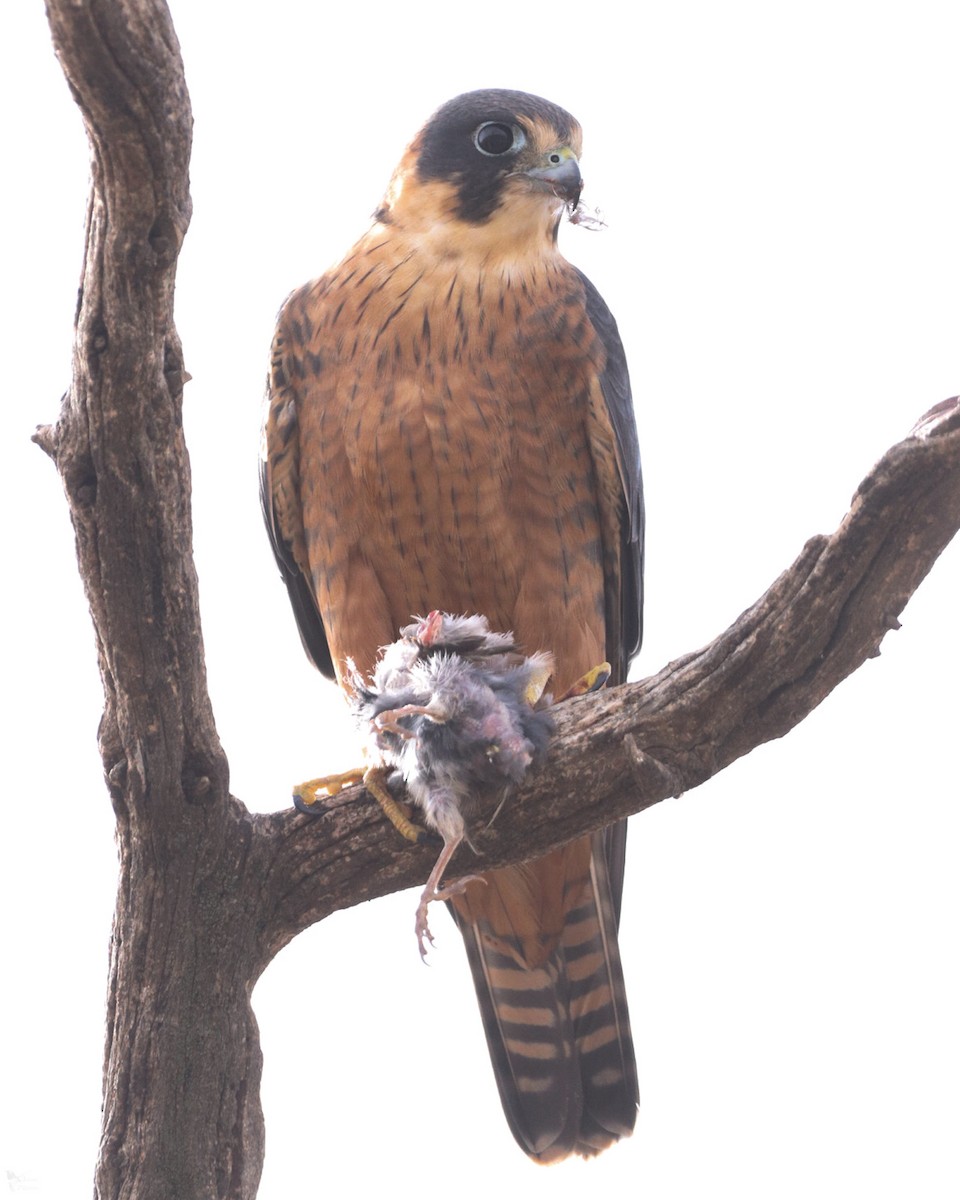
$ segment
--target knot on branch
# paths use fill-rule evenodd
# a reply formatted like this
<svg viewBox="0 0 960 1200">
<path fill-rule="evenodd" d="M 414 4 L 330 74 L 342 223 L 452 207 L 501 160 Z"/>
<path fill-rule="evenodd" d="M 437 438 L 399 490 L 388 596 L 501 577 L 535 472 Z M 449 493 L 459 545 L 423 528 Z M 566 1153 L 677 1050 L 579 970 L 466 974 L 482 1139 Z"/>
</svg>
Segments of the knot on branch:
<svg viewBox="0 0 960 1200">
<path fill-rule="evenodd" d="M 166 343 L 164 347 L 164 357 L 163 370 L 165 382 L 170 396 L 174 401 L 179 401 L 182 395 L 184 385 L 193 377 L 185 369 L 179 345 L 179 339 L 176 344 Z"/>
<path fill-rule="evenodd" d="M 148 240 L 156 258 L 156 267 L 164 267 L 175 262 L 179 253 L 182 239 L 182 234 L 173 220 L 166 214 L 161 214 L 156 219 L 148 236 Z"/>
<path fill-rule="evenodd" d="M 910 432 L 910 436 L 925 438 L 939 436 L 960 428 L 960 396 L 953 396 L 942 401 L 927 411 L 915 424 Z"/>
<path fill-rule="evenodd" d="M 633 733 L 627 732 L 623 738 L 622 743 L 630 770 L 642 796 L 642 802 L 639 811 L 668 796 L 679 797 L 686 789 L 682 777 L 666 764 L 641 750 Z"/>
<path fill-rule="evenodd" d="M 40 447 L 52 460 L 56 462 L 59 439 L 58 427 L 54 424 L 38 425 L 30 440 Z"/>
</svg>

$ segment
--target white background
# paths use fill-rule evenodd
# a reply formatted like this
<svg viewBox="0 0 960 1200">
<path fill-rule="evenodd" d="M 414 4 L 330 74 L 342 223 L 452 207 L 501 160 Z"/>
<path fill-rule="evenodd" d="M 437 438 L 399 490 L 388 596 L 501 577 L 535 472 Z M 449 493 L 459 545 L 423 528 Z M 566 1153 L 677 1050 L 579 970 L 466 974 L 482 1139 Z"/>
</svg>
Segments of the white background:
<svg viewBox="0 0 960 1200">
<path fill-rule="evenodd" d="M 297 0 L 223 6 L 176 1 L 173 6 L 195 112 L 194 219 L 181 259 L 176 315 L 190 373 L 184 412 L 193 464 L 195 529 L 210 685 L 236 796 L 259 811 L 284 807 L 292 782 L 355 760 L 339 697 L 305 662 L 260 522 L 255 475 L 261 398 L 274 313 L 290 289 L 328 267 L 363 230 L 405 143 L 437 104 L 472 87 L 506 86 L 541 93 L 577 114 L 585 130 L 586 199 L 607 213 L 606 233 L 564 228 L 564 251 L 593 278 L 618 318 L 632 368 L 648 496 L 647 640 L 634 674 L 647 674 L 714 637 L 796 557 L 808 535 L 835 529 L 860 478 L 928 407 L 959 390 L 957 9 L 947 4 L 683 2 L 623 9 L 592 4 L 310 4 Z M 263 1097 L 269 1133 L 262 1200 L 342 1193 L 347 1170 L 350 1194 L 575 1197 L 603 1189 L 648 1200 L 700 1197 L 956 1197 L 960 1192 L 960 988 L 957 977 L 957 683 L 960 547 L 950 547 L 904 613 L 902 631 L 785 740 L 761 748 L 694 793 L 651 809 L 632 824 L 622 937 L 643 1098 L 636 1136 L 593 1163 L 537 1169 L 515 1148 L 499 1110 L 461 946 L 441 913 L 429 970 L 415 952 L 412 892 L 339 914 L 301 936 L 272 965 L 254 992 L 265 1057 Z M 3 5 L 0 44 L 5 140 L 2 421 L 5 675 L 0 1102 L 0 1184 L 52 1198 L 89 1194 L 98 1136 L 104 993 L 117 856 L 94 737 L 102 698 L 65 503 L 52 465 L 28 439 L 35 424 L 55 420 L 69 378 L 72 317 L 81 260 L 87 172 L 86 138 L 52 52 L 40 3 Z"/>
</svg>

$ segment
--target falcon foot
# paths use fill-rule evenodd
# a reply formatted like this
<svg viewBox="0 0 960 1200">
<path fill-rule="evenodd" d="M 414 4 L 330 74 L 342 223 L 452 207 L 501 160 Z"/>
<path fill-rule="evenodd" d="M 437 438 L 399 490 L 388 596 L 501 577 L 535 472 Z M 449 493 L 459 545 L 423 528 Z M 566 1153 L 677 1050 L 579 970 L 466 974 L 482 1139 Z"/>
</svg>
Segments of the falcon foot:
<svg viewBox="0 0 960 1200">
<path fill-rule="evenodd" d="M 376 799 L 384 814 L 402 836 L 407 840 L 417 844 L 436 844 L 439 840 L 437 836 L 410 820 L 411 807 L 398 801 L 390 793 L 387 783 L 387 772 L 381 768 L 371 767 L 363 775 L 364 786 Z"/>
<path fill-rule="evenodd" d="M 421 958 L 425 961 L 428 948 L 424 941 L 429 942 L 430 946 L 434 946 L 434 939 L 429 929 L 427 913 L 429 904 L 434 901 L 445 901 L 462 894 L 470 882 L 487 882 L 482 876 L 473 875 L 460 878 L 440 888 L 436 888 L 430 880 L 421 896 L 416 913 L 416 932 Z"/>
<path fill-rule="evenodd" d="M 365 772 L 363 768 L 355 768 L 346 772 L 313 779 L 295 787 L 293 793 L 293 802 L 298 811 L 313 814 L 323 810 L 317 807 L 321 795 L 332 796 L 337 795 L 344 787 L 360 783 L 364 780 Z"/>
<path fill-rule="evenodd" d="M 566 692 L 558 698 L 559 702 L 597 691 L 603 688 L 609 679 L 612 673 L 611 665 L 606 661 L 592 668 L 574 682 Z"/>
<path fill-rule="evenodd" d="M 376 800 L 384 814 L 407 841 L 419 844 L 436 844 L 438 840 L 436 836 L 410 820 L 410 807 L 392 798 L 386 783 L 386 772 L 379 767 L 355 768 L 346 772 L 315 779 L 299 785 L 293 791 L 293 802 L 296 810 L 312 815 L 323 811 L 318 802 L 323 795 L 335 796 L 345 787 L 361 783 Z"/>
</svg>

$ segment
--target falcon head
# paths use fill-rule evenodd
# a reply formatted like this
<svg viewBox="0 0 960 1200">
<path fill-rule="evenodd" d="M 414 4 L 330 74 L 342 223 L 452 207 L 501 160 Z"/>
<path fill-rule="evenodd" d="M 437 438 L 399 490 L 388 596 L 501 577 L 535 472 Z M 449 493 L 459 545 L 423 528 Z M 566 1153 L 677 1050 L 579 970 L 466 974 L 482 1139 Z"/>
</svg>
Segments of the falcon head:
<svg viewBox="0 0 960 1200">
<path fill-rule="evenodd" d="M 569 113 L 551 102 L 523 92 L 507 90 L 480 90 L 453 98 L 434 113 L 407 148 L 376 217 L 381 223 L 422 231 L 425 238 L 441 227 L 477 232 L 480 238 L 494 244 L 547 236 L 552 241 L 563 213 L 576 211 L 582 185 L 579 163 L 582 143 L 581 127 Z"/>
</svg>

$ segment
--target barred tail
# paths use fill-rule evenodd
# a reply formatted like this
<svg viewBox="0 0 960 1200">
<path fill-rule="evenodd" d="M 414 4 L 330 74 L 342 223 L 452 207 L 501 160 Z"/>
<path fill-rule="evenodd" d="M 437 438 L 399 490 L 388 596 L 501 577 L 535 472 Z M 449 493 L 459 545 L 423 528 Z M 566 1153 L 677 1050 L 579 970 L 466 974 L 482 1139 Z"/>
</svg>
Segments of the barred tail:
<svg viewBox="0 0 960 1200">
<path fill-rule="evenodd" d="M 518 1144 L 534 1159 L 547 1164 L 574 1153 L 590 1157 L 633 1131 L 638 1101 L 636 1069 L 617 936 L 625 822 L 527 866 L 488 873 L 472 904 L 455 904 L 455 916 L 465 941 L 494 1070 L 506 1117 Z M 541 928 L 533 932 L 525 919 L 531 910 L 541 912 Z M 542 882 L 560 879 L 557 888 L 542 889 Z M 560 910 L 550 919 L 554 901 Z"/>
</svg>

